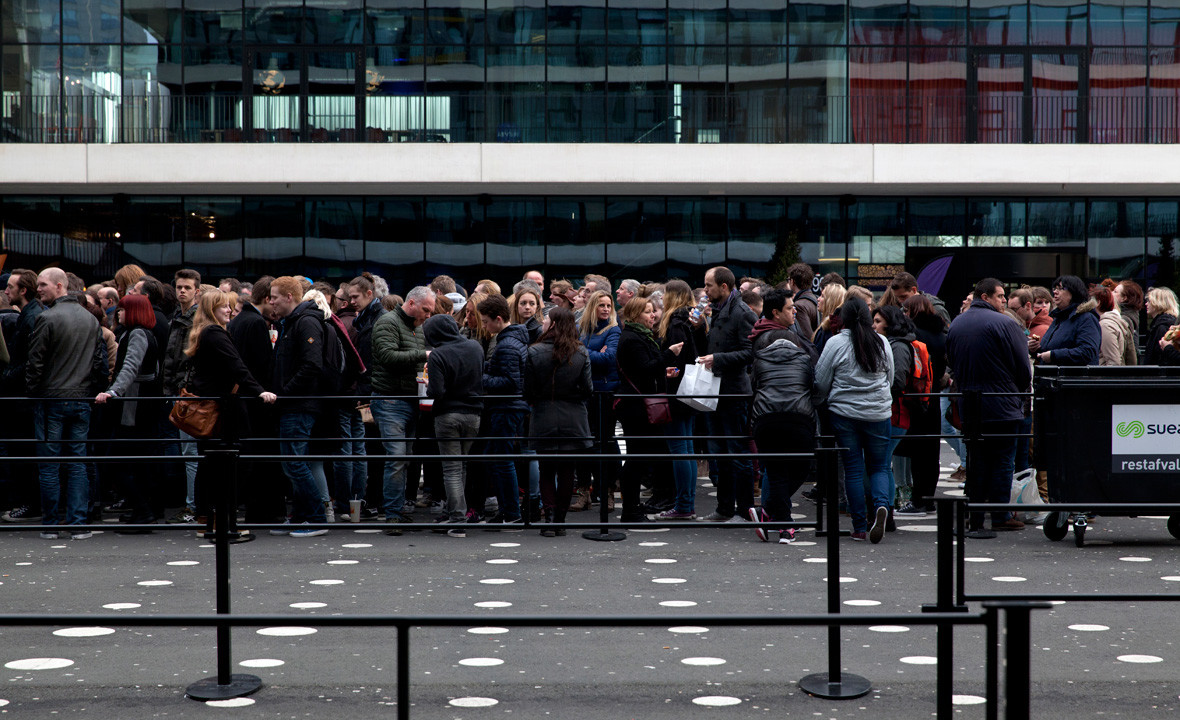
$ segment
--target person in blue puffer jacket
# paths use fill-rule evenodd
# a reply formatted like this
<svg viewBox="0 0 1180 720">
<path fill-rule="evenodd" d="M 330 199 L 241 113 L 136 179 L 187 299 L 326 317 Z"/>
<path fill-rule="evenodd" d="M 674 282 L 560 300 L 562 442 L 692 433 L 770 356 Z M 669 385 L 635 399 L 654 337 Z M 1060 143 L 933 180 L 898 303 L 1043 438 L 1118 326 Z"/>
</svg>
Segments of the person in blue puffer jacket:
<svg viewBox="0 0 1180 720">
<path fill-rule="evenodd" d="M 1061 276 L 1053 283 L 1052 288 L 1055 309 L 1050 312 L 1053 322 L 1039 342 L 1029 339 L 1029 352 L 1034 352 L 1039 362 L 1048 365 L 1075 366 L 1098 365 L 1101 336 L 1099 316 L 1095 310 L 1098 304 L 1090 298 L 1085 284 L 1077 276 Z"/>
<path fill-rule="evenodd" d="M 613 394 L 619 384 L 616 355 L 620 334 L 613 298 L 609 292 L 596 291 L 588 297 L 579 325 L 580 340 L 589 352 L 593 385 L 596 394 L 588 403 L 590 428 L 596 439 L 596 445 L 603 454 L 619 455 L 619 447 L 615 437 L 616 415 L 613 405 Z M 599 464 L 595 462 L 581 462 L 578 468 L 574 497 L 569 509 L 573 511 L 587 510 L 590 506 L 592 477 L 598 473 Z M 613 509 L 613 491 L 619 471 L 618 460 L 611 459 L 604 462 L 600 481 L 597 486 L 598 494 L 605 497 L 609 509 Z"/>
</svg>

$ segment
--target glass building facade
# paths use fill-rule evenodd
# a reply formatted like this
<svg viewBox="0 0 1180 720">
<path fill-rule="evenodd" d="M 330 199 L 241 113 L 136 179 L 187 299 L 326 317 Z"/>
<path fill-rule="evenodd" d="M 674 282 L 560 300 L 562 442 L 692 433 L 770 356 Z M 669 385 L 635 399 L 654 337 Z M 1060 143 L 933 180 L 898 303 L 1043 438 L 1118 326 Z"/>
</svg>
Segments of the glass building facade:
<svg viewBox="0 0 1180 720">
<path fill-rule="evenodd" d="M 180 142 L 957 143 L 1173 143 L 1180 137 L 1180 0 L 632 0 L 6 0 L 0 4 L 0 141 L 41 143 Z"/>
<path fill-rule="evenodd" d="M 981 276 L 992 275 L 1018 283 L 1047 283 L 1062 273 L 1135 278 L 1149 284 L 1170 284 L 1175 278 L 1178 198 L 944 198 L 531 196 L 509 197 L 480 195 L 448 197 L 398 196 L 243 196 L 0 196 L 0 228 L 7 267 L 43 265 L 50 258 L 90 280 L 108 278 L 124 263 L 134 262 L 162 273 L 184 265 L 211 277 L 298 274 L 347 280 L 366 268 L 387 277 L 394 289 L 406 288 L 442 272 L 471 287 L 482 277 L 513 281 L 527 268 L 541 268 L 547 276 L 579 278 L 587 272 L 649 280 L 682 277 L 701 284 L 705 268 L 724 263 L 740 275 L 766 276 L 778 253 L 795 251 L 821 273 L 835 271 L 855 282 L 878 286 L 903 267 L 915 273 L 935 258 L 954 257 L 943 291 L 949 301 Z"/>
</svg>

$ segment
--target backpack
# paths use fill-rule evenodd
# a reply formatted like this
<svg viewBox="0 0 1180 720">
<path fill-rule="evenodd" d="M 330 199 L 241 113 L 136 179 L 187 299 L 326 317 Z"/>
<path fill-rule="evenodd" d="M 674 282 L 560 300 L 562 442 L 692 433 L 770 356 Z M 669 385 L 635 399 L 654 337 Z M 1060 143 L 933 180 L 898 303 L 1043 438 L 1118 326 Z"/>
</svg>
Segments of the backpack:
<svg viewBox="0 0 1180 720">
<path fill-rule="evenodd" d="M 933 371 L 927 346 L 922 341 L 914 340 L 911 344 L 913 351 L 913 367 L 907 377 L 906 385 L 903 397 L 905 401 L 909 403 L 911 412 L 923 412 L 929 409 L 931 398 L 927 395 L 933 391 Z M 927 396 L 914 397 L 914 394 Z"/>
<path fill-rule="evenodd" d="M 324 380 L 321 386 L 324 394 L 338 394 L 354 387 L 357 380 L 367 369 L 341 321 L 333 314 L 329 319 L 323 320 L 323 356 Z"/>
</svg>

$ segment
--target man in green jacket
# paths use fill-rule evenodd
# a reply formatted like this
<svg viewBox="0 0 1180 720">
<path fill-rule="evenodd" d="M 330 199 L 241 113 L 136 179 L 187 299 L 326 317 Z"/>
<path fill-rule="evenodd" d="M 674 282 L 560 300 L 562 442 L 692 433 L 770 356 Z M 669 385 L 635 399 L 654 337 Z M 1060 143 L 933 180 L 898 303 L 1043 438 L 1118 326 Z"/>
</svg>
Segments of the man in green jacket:
<svg viewBox="0 0 1180 720">
<path fill-rule="evenodd" d="M 373 396 L 417 396 L 416 376 L 422 371 L 428 355 L 421 326 L 431 315 L 435 305 L 435 294 L 426 286 L 417 286 L 408 293 L 402 306 L 385 314 L 376 322 L 372 334 L 372 386 Z M 385 534 L 395 536 L 403 534 L 396 524 L 411 521 L 404 511 L 406 478 L 408 462 L 405 458 L 408 438 L 414 438 L 418 409 L 416 399 L 383 399 L 375 397 L 369 406 L 380 431 L 387 458 L 384 469 L 383 488 L 383 506 L 386 522 L 394 525 Z"/>
</svg>

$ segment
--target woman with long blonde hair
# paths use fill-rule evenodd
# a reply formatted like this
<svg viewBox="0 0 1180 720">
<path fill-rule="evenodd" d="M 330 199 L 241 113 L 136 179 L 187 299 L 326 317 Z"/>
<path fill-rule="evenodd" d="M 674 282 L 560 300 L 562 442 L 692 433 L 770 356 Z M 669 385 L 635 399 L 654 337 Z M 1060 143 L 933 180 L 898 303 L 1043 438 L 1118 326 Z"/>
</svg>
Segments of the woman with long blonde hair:
<svg viewBox="0 0 1180 720">
<path fill-rule="evenodd" d="M 847 290 L 842 286 L 834 284 L 829 284 L 822 289 L 818 304 L 818 309 L 821 320 L 812 339 L 818 353 L 822 353 L 824 344 L 841 329 L 839 311 L 847 296 Z"/>
<path fill-rule="evenodd" d="M 609 292 L 595 291 L 587 299 L 579 324 L 579 336 L 589 355 L 595 397 L 591 398 L 588 407 L 591 432 L 595 435 L 598 448 L 605 454 L 619 455 L 619 446 L 613 435 L 617 419 L 613 404 L 613 394 L 619 384 L 616 360 L 616 353 L 620 332 L 613 297 Z M 570 510 L 579 511 L 588 509 L 591 503 L 591 478 L 598 473 L 598 463 L 582 461 L 579 465 L 577 485 Z M 607 503 L 608 510 L 613 510 L 613 492 L 619 469 L 619 463 L 612 459 L 604 462 L 602 476 L 598 477 L 597 489 L 601 502 Z"/>
<path fill-rule="evenodd" d="M 664 312 L 659 322 L 657 333 L 661 351 L 666 354 L 673 345 L 680 344 L 682 349 L 674 360 L 675 373 L 666 379 L 667 392 L 675 395 L 689 362 L 694 363 L 697 356 L 697 337 L 689 314 L 695 303 L 692 288 L 683 280 L 671 280 L 665 285 L 663 298 Z M 695 494 L 697 467 L 695 460 L 684 458 L 671 461 L 673 488 L 671 507 L 658 508 L 657 520 L 687 520 L 695 517 Z M 683 403 L 672 402 L 672 422 L 665 427 L 665 442 L 671 455 L 687 455 L 693 452 L 692 436 L 696 412 Z"/>
</svg>

